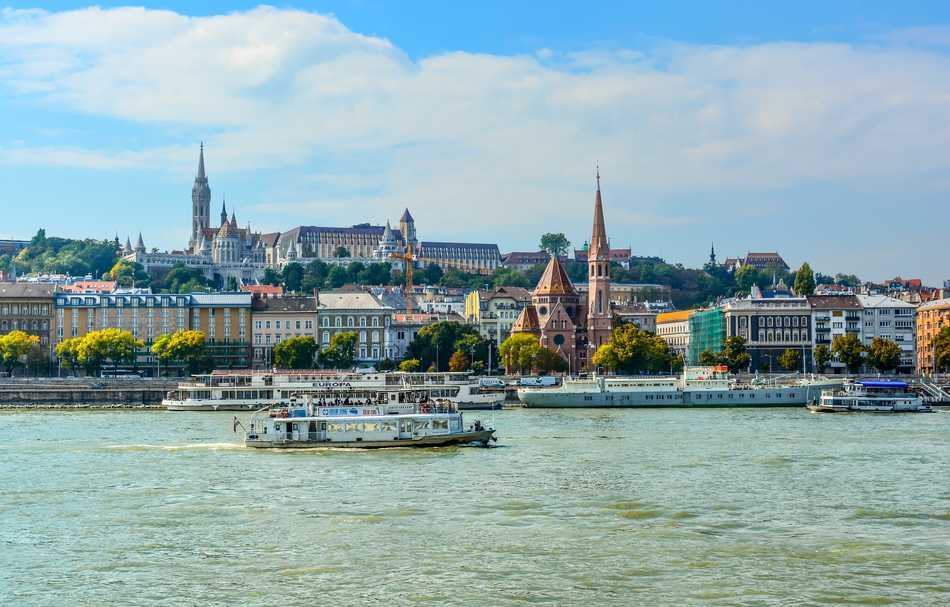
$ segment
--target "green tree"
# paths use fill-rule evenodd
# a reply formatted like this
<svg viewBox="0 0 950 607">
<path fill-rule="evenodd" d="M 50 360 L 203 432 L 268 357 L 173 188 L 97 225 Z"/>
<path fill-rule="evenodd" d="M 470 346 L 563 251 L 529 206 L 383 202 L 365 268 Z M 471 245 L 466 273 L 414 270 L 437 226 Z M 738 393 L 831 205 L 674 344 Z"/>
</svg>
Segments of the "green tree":
<svg viewBox="0 0 950 607">
<path fill-rule="evenodd" d="M 569 365 L 566 359 L 556 352 L 545 347 L 541 347 L 535 356 L 533 367 L 542 373 L 561 372 L 569 371 Z"/>
<path fill-rule="evenodd" d="M 382 372 L 396 370 L 396 363 L 391 359 L 387 357 L 382 360 L 377 366 L 377 369 Z"/>
<path fill-rule="evenodd" d="M 840 361 L 845 364 L 851 373 L 855 373 L 859 371 L 864 362 L 864 357 L 865 349 L 859 338 L 854 333 L 849 333 L 845 335 L 839 335 L 835 337 L 832 343 L 832 352 L 837 355 Z"/>
<path fill-rule="evenodd" d="M 835 275 L 835 283 L 841 285 L 856 288 L 860 286 L 861 282 L 860 278 L 855 275 L 851 274 L 845 274 L 839 273 Z"/>
<path fill-rule="evenodd" d="M 356 345 L 358 340 L 358 336 L 356 332 L 348 331 L 335 334 L 331 339 L 330 343 L 320 354 L 320 361 L 324 368 L 333 369 L 347 369 L 353 366 L 356 354 Z"/>
<path fill-rule="evenodd" d="M 526 373 L 530 371 L 541 348 L 539 340 L 536 336 L 526 333 L 518 333 L 510 336 L 499 346 L 499 355 L 506 369 L 506 373 L 511 374 L 515 372 Z"/>
<path fill-rule="evenodd" d="M 700 365 L 705 366 L 714 366 L 720 363 L 719 355 L 712 351 L 707 349 L 700 353 L 699 360 Z"/>
<path fill-rule="evenodd" d="M 265 268 L 262 280 L 262 284 L 274 286 L 280 286 L 282 283 L 282 276 L 274 269 L 269 267 Z"/>
<path fill-rule="evenodd" d="M 398 366 L 398 370 L 402 372 L 418 372 L 421 368 L 421 363 L 419 359 L 412 358 L 406 359 L 400 362 Z"/>
<path fill-rule="evenodd" d="M 286 291 L 295 293 L 300 292 L 301 286 L 304 276 L 304 269 L 302 265 L 296 262 L 292 262 L 285 265 L 281 274 L 282 282 Z"/>
<path fill-rule="evenodd" d="M 348 276 L 346 269 L 340 266 L 333 266 L 329 272 L 328 279 L 329 285 L 333 288 L 340 288 L 347 282 Z"/>
<path fill-rule="evenodd" d="M 734 276 L 736 288 L 744 292 L 748 292 L 751 290 L 752 286 L 758 284 L 761 288 L 763 279 L 759 272 L 752 266 L 748 265 L 744 265 L 736 271 Z"/>
<path fill-rule="evenodd" d="M 439 283 L 442 278 L 444 273 L 440 265 L 432 263 L 426 266 L 420 271 L 416 273 L 422 284 L 435 285 L 439 284 Z"/>
<path fill-rule="evenodd" d="M 667 344 L 662 338 L 640 329 L 631 322 L 615 328 L 608 343 L 601 346 L 595 354 L 593 361 L 596 366 L 629 374 L 670 372 L 673 360 L 673 356 Z"/>
<path fill-rule="evenodd" d="M 310 262 L 304 267 L 304 276 L 301 285 L 301 291 L 307 293 L 311 293 L 316 289 L 322 289 L 326 284 L 330 269 L 329 265 L 318 259 Z"/>
<path fill-rule="evenodd" d="M 333 256 L 337 258 L 346 258 L 350 257 L 350 253 L 348 249 L 342 245 L 337 247 L 334 251 Z"/>
<path fill-rule="evenodd" d="M 745 338 L 738 336 L 732 336 L 725 339 L 723 349 L 720 354 L 720 359 L 721 363 L 726 365 L 732 373 L 736 373 L 748 367 L 752 358 L 747 351 Z"/>
<path fill-rule="evenodd" d="M 801 356 L 799 351 L 794 349 L 787 349 L 778 357 L 778 361 L 786 371 L 796 371 L 800 369 L 801 361 Z"/>
<path fill-rule="evenodd" d="M 795 275 L 794 288 L 795 293 L 800 297 L 813 294 L 816 286 L 814 273 L 807 262 L 804 262 Z"/>
<path fill-rule="evenodd" d="M 283 369 L 314 369 L 318 346 L 313 336 L 297 336 L 282 341 L 273 347 L 273 360 L 275 367 Z"/>
<path fill-rule="evenodd" d="M 944 326 L 938 333 L 934 340 L 934 349 L 933 356 L 935 360 L 936 370 L 946 370 L 950 364 L 950 326 Z"/>
<path fill-rule="evenodd" d="M 896 342 L 878 337 L 875 337 L 870 345 L 867 349 L 867 364 L 882 373 L 895 370 L 900 366 L 901 360 L 901 348 Z"/>
<path fill-rule="evenodd" d="M 227 276 L 226 289 L 229 292 L 238 292 L 238 282 L 236 277 L 232 276 Z"/>
<path fill-rule="evenodd" d="M 554 257 L 558 257 L 566 254 L 571 243 L 563 233 L 545 233 L 540 240 L 540 249 L 547 252 Z"/>
<path fill-rule="evenodd" d="M 116 281 L 119 286 L 128 287 L 134 286 L 143 288 L 151 286 L 151 276 L 146 272 L 141 264 L 121 259 L 114 264 L 110 271 L 110 275 L 112 280 Z"/>
<path fill-rule="evenodd" d="M 38 344 L 40 340 L 38 336 L 30 335 L 21 330 L 14 330 L 4 335 L 0 336 L 0 361 L 7 372 L 12 372 L 15 367 L 23 363 L 25 359 L 33 347 Z"/>
<path fill-rule="evenodd" d="M 191 292 L 202 290 L 209 285 L 202 272 L 196 268 L 190 268 L 180 263 L 174 266 L 167 272 L 161 275 L 153 276 L 152 283 L 152 289 L 156 292 L 183 293 Z"/>
<path fill-rule="evenodd" d="M 820 344 L 815 347 L 813 355 L 814 356 L 815 370 L 819 372 L 823 371 L 831 360 L 832 358 L 832 353 L 826 344 Z"/>
<path fill-rule="evenodd" d="M 444 370 L 448 368 L 449 359 L 456 350 L 461 350 L 469 355 L 474 359 L 484 359 L 487 355 L 487 344 L 478 334 L 477 329 L 473 326 L 452 321 L 443 321 L 424 326 L 416 335 L 407 348 L 407 357 L 419 359 L 423 368 L 428 369 L 431 365 L 440 370 Z"/>
</svg>

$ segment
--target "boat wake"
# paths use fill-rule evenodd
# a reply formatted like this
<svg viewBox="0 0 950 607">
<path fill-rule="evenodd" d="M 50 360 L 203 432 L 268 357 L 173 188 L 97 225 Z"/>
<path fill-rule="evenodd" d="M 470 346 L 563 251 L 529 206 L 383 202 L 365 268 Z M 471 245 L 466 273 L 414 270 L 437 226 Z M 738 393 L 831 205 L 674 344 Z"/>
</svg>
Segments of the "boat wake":
<svg viewBox="0 0 950 607">
<path fill-rule="evenodd" d="M 246 448 L 242 443 L 190 443 L 188 444 L 139 444 L 109 445 L 104 448 L 116 451 L 167 451 L 171 452 L 178 451 L 207 451 L 230 450 L 242 450 Z"/>
</svg>

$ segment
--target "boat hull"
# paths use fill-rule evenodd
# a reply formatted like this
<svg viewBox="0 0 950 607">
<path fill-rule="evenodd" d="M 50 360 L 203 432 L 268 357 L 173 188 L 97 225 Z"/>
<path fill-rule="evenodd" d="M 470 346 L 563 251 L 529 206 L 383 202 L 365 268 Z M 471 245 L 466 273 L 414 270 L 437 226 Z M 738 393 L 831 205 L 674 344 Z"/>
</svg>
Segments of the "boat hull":
<svg viewBox="0 0 950 607">
<path fill-rule="evenodd" d="M 555 390 L 519 390 L 518 395 L 525 407 L 534 408 L 671 408 L 800 407 L 820 397 L 822 390 L 830 386 L 823 383 L 805 386 L 678 392 L 663 391 L 651 392 L 588 392 L 568 393 Z"/>
<path fill-rule="evenodd" d="M 323 447 L 364 449 L 399 448 L 411 447 L 426 448 L 479 443 L 485 447 L 493 439 L 494 430 L 487 430 L 464 432 L 445 435 L 435 435 L 416 438 L 385 441 L 270 441 L 246 440 L 245 445 L 251 448 L 280 449 L 310 449 Z"/>
</svg>

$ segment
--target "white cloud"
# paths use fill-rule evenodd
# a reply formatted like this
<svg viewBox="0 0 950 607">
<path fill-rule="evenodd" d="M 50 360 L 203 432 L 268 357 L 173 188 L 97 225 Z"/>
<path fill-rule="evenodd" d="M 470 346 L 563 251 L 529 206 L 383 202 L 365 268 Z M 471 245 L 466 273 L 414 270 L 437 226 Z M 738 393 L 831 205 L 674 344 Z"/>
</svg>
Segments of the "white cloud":
<svg viewBox="0 0 950 607">
<path fill-rule="evenodd" d="M 531 55 L 510 56 L 449 52 L 413 61 L 390 41 L 353 32 L 334 17 L 262 6 L 250 11 L 194 18 L 168 11 L 92 8 L 69 12 L 5 11 L 0 14 L 0 88 L 62 108 L 154 126 L 185 126 L 206 134 L 216 172 L 308 164 L 311 156 L 359 157 L 362 168 L 376 162 L 371 181 L 384 192 L 368 203 L 365 191 L 354 192 L 353 202 L 396 208 L 411 206 L 417 217 L 450 215 L 460 222 L 439 225 L 448 235 L 461 236 L 474 225 L 492 225 L 491 217 L 504 217 L 512 234 L 539 223 L 556 227 L 558 212 L 590 204 L 593 162 L 600 162 L 609 201 L 619 222 L 668 225 L 694 221 L 686 211 L 665 219 L 651 196 L 695 196 L 697 192 L 766 192 L 807 183 L 849 184 L 945 173 L 950 167 L 950 61 L 944 54 L 906 43 L 908 36 L 865 44 L 763 44 L 739 46 L 658 45 L 652 48 L 570 53 L 544 48 Z M 177 146 L 117 153 L 77 149 L 33 149 L 1 143 L 0 161 L 110 168 L 174 163 L 177 170 L 192 169 L 194 152 Z M 320 171 L 322 184 L 352 181 L 353 171 L 342 170 L 335 180 L 323 167 L 301 166 L 301 174 Z M 302 212 L 327 206 L 320 191 L 299 197 Z M 294 201 L 270 200 L 267 205 L 287 211 Z"/>
</svg>

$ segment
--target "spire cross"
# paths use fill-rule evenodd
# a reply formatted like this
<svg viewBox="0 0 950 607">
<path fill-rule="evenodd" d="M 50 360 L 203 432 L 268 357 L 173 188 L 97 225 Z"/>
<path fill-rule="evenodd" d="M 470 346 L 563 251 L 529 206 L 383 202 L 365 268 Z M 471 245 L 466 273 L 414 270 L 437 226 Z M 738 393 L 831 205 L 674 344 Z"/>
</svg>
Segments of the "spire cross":
<svg viewBox="0 0 950 607">
<path fill-rule="evenodd" d="M 597 188 L 599 191 L 600 187 L 600 180 L 599 167 L 599 163 L 598 163 L 594 166 L 596 166 L 596 172 L 595 170 L 596 176 L 596 182 Z"/>
</svg>

